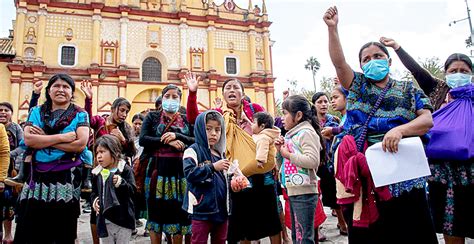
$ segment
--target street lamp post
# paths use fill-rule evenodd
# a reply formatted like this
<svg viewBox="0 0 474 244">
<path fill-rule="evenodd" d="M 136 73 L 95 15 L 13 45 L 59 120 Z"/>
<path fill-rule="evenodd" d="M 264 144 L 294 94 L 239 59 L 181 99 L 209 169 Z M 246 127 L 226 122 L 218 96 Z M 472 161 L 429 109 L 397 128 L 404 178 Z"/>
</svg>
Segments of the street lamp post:
<svg viewBox="0 0 474 244">
<path fill-rule="evenodd" d="M 469 38 L 466 41 L 467 47 L 471 47 L 473 46 L 474 36 L 474 30 L 473 30 L 471 18 L 470 13 L 470 9 L 467 0 L 465 0 L 466 7 L 467 13 L 467 17 L 462 19 L 456 20 L 453 21 L 449 23 L 449 26 L 465 20 L 468 20 L 470 30 L 470 34 Z M 471 51 L 471 55 L 472 57 L 473 52 L 472 48 Z"/>
</svg>

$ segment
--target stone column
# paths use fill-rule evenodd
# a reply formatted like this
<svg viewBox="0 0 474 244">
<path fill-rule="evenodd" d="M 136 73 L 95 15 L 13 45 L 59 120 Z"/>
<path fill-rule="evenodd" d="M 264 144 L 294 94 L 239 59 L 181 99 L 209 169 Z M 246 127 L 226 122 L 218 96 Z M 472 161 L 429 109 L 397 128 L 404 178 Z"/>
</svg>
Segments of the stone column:
<svg viewBox="0 0 474 244">
<path fill-rule="evenodd" d="M 267 74 L 271 74 L 272 72 L 271 67 L 271 63 L 270 46 L 270 42 L 269 33 L 267 32 L 265 32 L 263 36 L 263 46 L 264 50 L 265 68 L 265 73 Z"/>
<path fill-rule="evenodd" d="M 9 100 L 12 104 L 14 113 L 16 113 L 12 115 L 12 121 L 18 121 L 19 102 L 20 92 L 20 86 L 21 80 L 18 75 L 17 77 L 13 77 L 10 79 L 11 83 L 10 99 Z"/>
<path fill-rule="evenodd" d="M 214 48 L 215 42 L 215 33 L 216 29 L 214 26 L 210 26 L 207 28 L 208 36 L 208 55 L 209 67 L 209 71 L 213 72 L 216 71 L 215 60 L 215 52 Z"/>
<path fill-rule="evenodd" d="M 120 36 L 121 34 L 120 43 L 120 65 L 127 65 L 127 46 L 128 26 L 129 19 L 128 18 L 128 14 L 126 14 L 122 13 L 122 16 L 120 20 Z"/>
<path fill-rule="evenodd" d="M 180 69 L 187 68 L 187 55 L 188 51 L 187 46 L 187 32 L 188 26 L 186 23 L 182 23 L 179 25 L 180 35 Z"/>
<path fill-rule="evenodd" d="M 94 65 L 98 65 L 101 63 L 100 60 L 100 46 L 101 24 L 102 18 L 100 14 L 100 9 L 95 9 L 94 11 L 94 15 L 92 16 L 93 22 L 93 27 L 92 50 L 92 64 Z"/>
<path fill-rule="evenodd" d="M 23 44 L 25 33 L 25 20 L 27 11 L 25 2 L 20 2 L 20 5 L 17 10 L 16 24 L 14 36 L 15 42 L 16 56 L 19 57 L 23 57 L 23 52 L 24 52 L 23 48 Z M 25 6 L 21 6 L 24 5 L 21 3 L 25 3 Z"/>
<path fill-rule="evenodd" d="M 98 94 L 99 88 L 99 84 L 98 80 L 93 80 L 92 83 L 93 94 L 92 101 L 93 101 L 92 108 L 92 112 L 93 114 L 97 114 L 98 112 L 98 100 L 99 92 Z"/>
<path fill-rule="evenodd" d="M 272 87 L 268 87 L 266 88 L 267 102 L 267 110 L 270 114 L 274 116 L 275 115 L 275 111 L 274 94 L 274 88 Z M 271 82 L 272 86 L 273 86 L 273 81 L 272 84 Z M 269 84 L 271 83 L 266 83 Z"/>
<path fill-rule="evenodd" d="M 47 8 L 46 7 L 42 8 L 38 11 L 39 18 L 38 19 L 37 44 L 37 48 L 36 52 L 37 60 L 42 61 L 43 61 L 43 59 L 45 40 L 46 24 Z"/>
<path fill-rule="evenodd" d="M 255 39 L 256 37 L 256 33 L 254 30 L 250 30 L 248 33 L 249 42 L 250 52 L 250 59 L 251 69 L 251 73 L 255 73 L 257 72 L 256 55 L 256 43 Z"/>
</svg>

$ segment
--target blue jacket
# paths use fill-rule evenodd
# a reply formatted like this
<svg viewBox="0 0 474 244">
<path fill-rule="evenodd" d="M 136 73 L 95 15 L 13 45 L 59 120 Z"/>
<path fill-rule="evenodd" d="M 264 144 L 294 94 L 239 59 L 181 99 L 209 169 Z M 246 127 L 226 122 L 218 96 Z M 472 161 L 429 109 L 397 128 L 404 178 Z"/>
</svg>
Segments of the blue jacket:
<svg viewBox="0 0 474 244">
<path fill-rule="evenodd" d="M 211 112 L 218 114 L 221 124 L 221 136 L 219 141 L 214 146 L 214 150 L 218 151 L 221 158 L 225 158 L 225 130 L 223 117 L 216 111 L 209 110 L 202 113 L 197 117 L 194 128 L 195 142 L 184 152 L 183 161 L 184 172 L 187 182 L 187 191 L 183 203 L 183 209 L 189 213 L 202 219 L 218 213 L 223 210 L 219 208 L 219 203 L 226 202 L 226 217 L 230 211 L 229 200 L 229 190 L 227 172 L 216 171 L 212 165 L 214 162 L 208 142 L 206 131 L 206 123 L 205 119 L 207 114 Z"/>
</svg>

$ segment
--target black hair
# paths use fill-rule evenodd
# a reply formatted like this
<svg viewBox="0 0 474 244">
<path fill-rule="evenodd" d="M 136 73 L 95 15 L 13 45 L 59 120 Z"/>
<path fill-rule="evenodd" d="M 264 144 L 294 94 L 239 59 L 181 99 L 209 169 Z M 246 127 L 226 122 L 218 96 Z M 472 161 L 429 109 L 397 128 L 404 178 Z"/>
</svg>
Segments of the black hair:
<svg viewBox="0 0 474 244">
<path fill-rule="evenodd" d="M 136 120 L 137 119 L 141 119 L 139 120 L 144 121 L 145 117 L 143 114 L 137 113 L 139 114 L 135 114 L 132 118 L 132 122 Z"/>
<path fill-rule="evenodd" d="M 362 60 L 362 54 L 363 50 L 371 46 L 376 46 L 380 49 L 389 57 L 390 57 L 389 53 L 387 49 L 384 45 L 379 42 L 371 42 L 364 44 L 361 48 L 359 52 L 359 62 L 363 61 Z"/>
<path fill-rule="evenodd" d="M 108 150 L 115 161 L 116 162 L 123 158 L 122 151 L 122 147 L 120 141 L 115 136 L 106 134 L 108 135 L 104 135 L 97 139 L 94 145 L 94 151 L 97 155 L 97 149 L 98 147 L 102 147 Z"/>
<path fill-rule="evenodd" d="M 451 54 L 447 59 L 444 65 L 444 71 L 446 72 L 451 64 L 456 61 L 460 61 L 465 63 L 469 68 L 471 71 L 472 73 L 472 61 L 467 55 L 459 53 L 453 53 L 455 54 Z"/>
<path fill-rule="evenodd" d="M 326 162 L 325 153 L 325 145 L 324 140 L 321 133 L 321 129 L 319 123 L 317 119 L 316 111 L 306 98 L 300 95 L 292 95 L 287 98 L 282 104 L 282 108 L 289 112 L 295 118 L 298 111 L 302 113 L 302 119 L 298 123 L 306 121 L 310 122 L 312 126 L 318 135 L 320 139 L 320 143 L 322 147 L 320 153 L 320 157 L 321 163 Z"/>
<path fill-rule="evenodd" d="M 75 82 L 72 78 L 72 77 L 67 74 L 61 73 L 53 75 L 51 78 L 50 78 L 46 87 L 46 91 L 45 95 L 46 99 L 45 104 L 47 109 L 46 110 L 46 111 L 50 111 L 52 107 L 52 100 L 49 94 L 50 89 L 55 82 L 59 80 L 65 81 L 70 86 L 72 90 L 72 94 L 74 94 L 75 88 Z"/>
<path fill-rule="evenodd" d="M 115 99 L 111 106 L 111 109 L 116 109 L 123 105 L 128 106 L 126 107 L 130 110 L 131 109 L 131 105 L 129 101 L 126 98 L 120 97 L 116 99 Z"/>
<path fill-rule="evenodd" d="M 237 81 L 240 86 L 242 90 L 243 93 L 244 91 L 244 87 L 241 81 L 237 79 L 233 78 L 231 79 L 229 79 L 224 82 L 222 88 L 222 92 L 224 92 L 225 86 L 231 81 Z"/>
<path fill-rule="evenodd" d="M 128 123 L 124 121 L 120 123 L 117 123 L 117 125 L 127 142 L 133 137 L 132 128 L 127 124 Z M 125 105 L 129 110 L 131 109 L 131 105 L 129 101 L 122 97 L 118 97 L 120 98 L 115 99 L 113 103 L 112 104 L 111 109 L 117 109 L 121 106 Z M 136 151 L 136 149 L 133 143 L 132 142 L 133 145 L 130 150 L 132 150 L 129 152 L 133 155 L 127 155 L 130 154 L 126 152 L 127 156 L 131 156 L 135 155 Z"/>
<path fill-rule="evenodd" d="M 162 96 L 160 96 L 162 95 L 158 96 L 155 102 L 155 109 L 159 109 L 157 108 L 162 105 Z"/>
<path fill-rule="evenodd" d="M 7 107 L 13 114 L 13 107 L 11 103 L 7 102 L 1 102 L 0 105 L 1 106 Z"/>
<path fill-rule="evenodd" d="M 315 103 L 320 97 L 325 96 L 329 99 L 328 95 L 326 93 L 322 92 L 319 92 L 315 93 L 312 97 L 312 103 L 315 104 Z"/>
<path fill-rule="evenodd" d="M 250 97 L 249 97 L 246 95 L 244 95 L 243 98 L 245 100 L 249 103 L 252 103 Z"/>
<path fill-rule="evenodd" d="M 348 91 L 343 89 L 342 86 L 338 85 L 339 86 L 334 87 L 334 90 L 339 91 L 337 92 L 341 93 L 346 99 L 348 95 Z"/>
<path fill-rule="evenodd" d="M 166 93 L 170 90 L 177 90 L 177 92 L 179 96 L 180 100 L 182 96 L 182 92 L 181 89 L 177 86 L 173 84 L 170 84 L 166 86 L 162 91 L 162 97 L 164 97 Z M 156 106 L 156 103 L 155 104 Z"/>
<path fill-rule="evenodd" d="M 258 126 L 261 126 L 263 124 L 265 129 L 269 128 L 273 128 L 274 123 L 274 119 L 273 118 L 269 113 L 265 112 L 258 112 L 254 114 L 253 115 L 254 122 L 256 122 Z"/>
<path fill-rule="evenodd" d="M 209 121 L 215 121 L 219 122 L 220 126 L 222 122 L 221 116 L 217 113 L 219 112 L 213 111 L 212 111 L 206 114 L 206 124 Z"/>
</svg>

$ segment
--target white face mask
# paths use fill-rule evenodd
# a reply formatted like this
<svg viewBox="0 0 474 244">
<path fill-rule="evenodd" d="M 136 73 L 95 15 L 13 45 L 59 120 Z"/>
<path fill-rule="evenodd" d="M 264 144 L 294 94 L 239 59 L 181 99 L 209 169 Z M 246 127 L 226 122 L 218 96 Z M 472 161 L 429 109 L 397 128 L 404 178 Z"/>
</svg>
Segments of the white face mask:
<svg viewBox="0 0 474 244">
<path fill-rule="evenodd" d="M 455 74 L 450 74 L 446 75 L 446 82 L 449 87 L 453 89 L 454 88 L 455 88 L 467 85 L 471 83 L 472 78 L 470 74 L 458 73 L 453 73 Z"/>
</svg>

